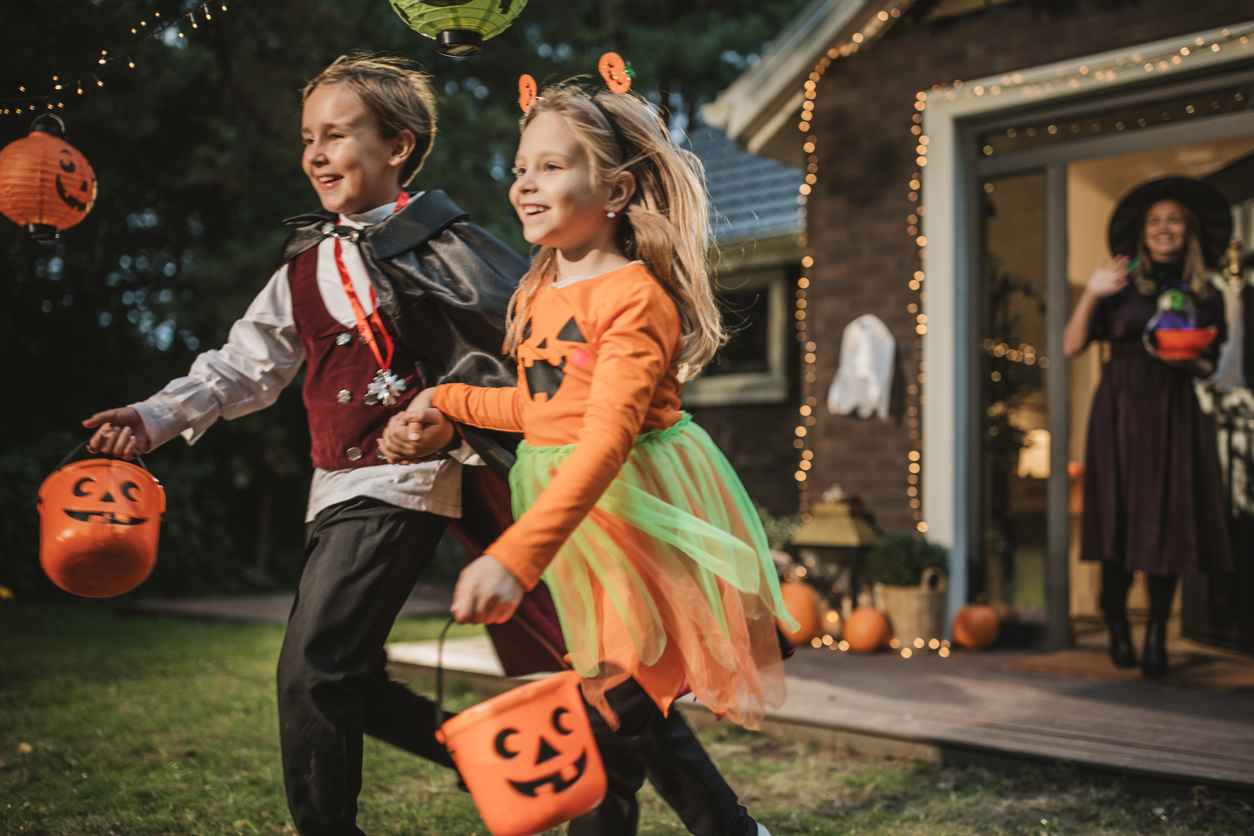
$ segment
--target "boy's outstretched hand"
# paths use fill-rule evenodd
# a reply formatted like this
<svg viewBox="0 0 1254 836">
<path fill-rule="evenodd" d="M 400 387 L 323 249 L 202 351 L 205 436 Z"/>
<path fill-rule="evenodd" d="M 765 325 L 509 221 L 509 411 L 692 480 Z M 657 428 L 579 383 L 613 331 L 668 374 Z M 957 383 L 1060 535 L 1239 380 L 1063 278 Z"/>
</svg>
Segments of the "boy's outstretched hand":
<svg viewBox="0 0 1254 836">
<path fill-rule="evenodd" d="M 82 422 L 84 427 L 96 430 L 86 446 L 89 452 L 115 456 L 128 459 L 132 459 L 148 452 L 150 447 L 150 441 L 139 413 L 131 406 L 106 410 L 96 413 Z"/>
<path fill-rule="evenodd" d="M 515 577 L 497 559 L 485 554 L 470 563 L 461 573 L 455 586 L 451 611 L 457 623 L 473 623 L 492 624 L 503 623 L 511 618 L 522 600 L 525 590 Z"/>
</svg>

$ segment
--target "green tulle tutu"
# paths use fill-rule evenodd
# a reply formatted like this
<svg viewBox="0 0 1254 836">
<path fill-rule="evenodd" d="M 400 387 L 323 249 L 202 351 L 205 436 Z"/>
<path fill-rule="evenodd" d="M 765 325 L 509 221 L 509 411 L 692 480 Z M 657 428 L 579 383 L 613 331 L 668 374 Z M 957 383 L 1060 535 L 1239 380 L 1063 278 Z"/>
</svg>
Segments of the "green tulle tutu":
<svg viewBox="0 0 1254 836">
<path fill-rule="evenodd" d="M 733 469 L 705 431 L 686 414 L 673 427 L 641 434 L 617 477 L 559 551 L 543 576 L 555 602 L 574 669 L 584 677 L 584 690 L 590 701 L 610 717 L 603 692 L 634 676 L 664 710 L 687 688 L 713 711 L 748 727 L 757 727 L 767 706 L 782 703 L 785 683 L 775 620 L 796 626 L 782 603 L 777 576 L 757 512 Z M 522 443 L 510 479 L 515 519 L 532 505 L 575 446 L 540 447 Z"/>
</svg>

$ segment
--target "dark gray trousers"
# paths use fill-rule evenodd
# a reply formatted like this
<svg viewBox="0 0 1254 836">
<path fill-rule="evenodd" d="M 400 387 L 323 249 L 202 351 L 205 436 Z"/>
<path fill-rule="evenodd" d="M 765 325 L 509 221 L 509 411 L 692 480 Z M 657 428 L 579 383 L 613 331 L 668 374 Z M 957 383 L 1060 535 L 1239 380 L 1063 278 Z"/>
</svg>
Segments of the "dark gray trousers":
<svg viewBox="0 0 1254 836">
<path fill-rule="evenodd" d="M 451 757 L 435 739 L 435 704 L 387 677 L 384 644 L 396 618 L 445 530 L 446 518 L 404 509 L 361 497 L 325 509 L 306 529 L 306 561 L 278 662 L 278 705 L 284 780 L 289 808 L 301 836 L 363 836 L 356 824 L 357 800 L 361 790 L 363 734 L 369 734 L 411 753 L 451 768 Z M 596 710 L 589 707 L 610 786 L 603 806 L 569 825 L 574 836 L 633 836 L 637 831 L 639 812 L 636 796 L 646 776 L 691 832 L 700 836 L 755 836 L 756 826 L 677 710 L 667 719 L 633 680 L 613 690 L 608 696 L 622 723 L 618 733 L 608 728 Z"/>
</svg>

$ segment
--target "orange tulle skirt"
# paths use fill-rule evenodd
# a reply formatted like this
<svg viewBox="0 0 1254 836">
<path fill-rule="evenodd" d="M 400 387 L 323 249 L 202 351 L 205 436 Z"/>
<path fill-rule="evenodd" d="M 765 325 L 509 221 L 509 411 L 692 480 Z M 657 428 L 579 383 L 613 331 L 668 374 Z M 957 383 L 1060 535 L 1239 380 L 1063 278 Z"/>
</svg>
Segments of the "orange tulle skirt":
<svg viewBox="0 0 1254 836">
<path fill-rule="evenodd" d="M 664 712 L 688 689 L 713 712 L 748 728 L 758 728 L 766 709 L 784 701 L 784 672 L 775 622 L 793 623 L 782 601 L 777 576 L 758 514 L 731 466 L 707 434 L 686 415 L 672 427 L 642 434 L 616 479 L 558 553 L 543 576 L 554 600 L 574 669 L 582 676 L 584 695 L 612 724 L 617 722 L 603 694 L 629 678 L 635 678 Z M 523 443 L 510 477 L 515 518 L 535 501 L 574 446 L 538 447 Z"/>
</svg>

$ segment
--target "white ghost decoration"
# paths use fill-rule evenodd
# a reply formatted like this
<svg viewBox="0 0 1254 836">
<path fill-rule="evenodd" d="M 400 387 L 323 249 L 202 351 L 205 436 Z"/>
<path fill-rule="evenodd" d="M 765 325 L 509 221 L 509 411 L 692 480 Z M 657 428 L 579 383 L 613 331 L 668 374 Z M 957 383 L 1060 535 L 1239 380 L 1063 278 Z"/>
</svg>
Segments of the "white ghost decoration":
<svg viewBox="0 0 1254 836">
<path fill-rule="evenodd" d="M 879 318 L 866 313 L 847 324 L 842 337 L 839 368 L 828 392 L 828 408 L 830 413 L 843 415 L 854 413 L 861 418 L 878 417 L 888 419 L 895 347 L 891 332 Z"/>
</svg>

